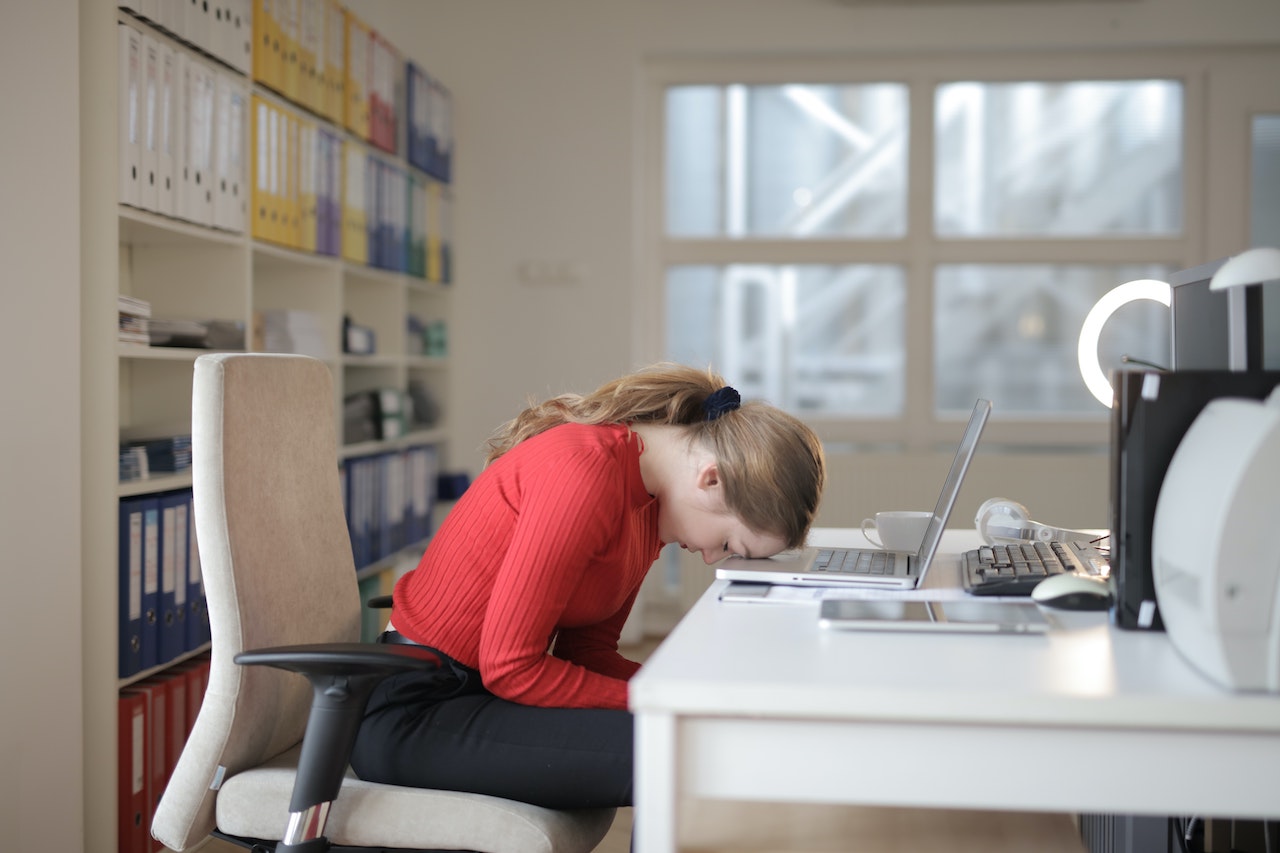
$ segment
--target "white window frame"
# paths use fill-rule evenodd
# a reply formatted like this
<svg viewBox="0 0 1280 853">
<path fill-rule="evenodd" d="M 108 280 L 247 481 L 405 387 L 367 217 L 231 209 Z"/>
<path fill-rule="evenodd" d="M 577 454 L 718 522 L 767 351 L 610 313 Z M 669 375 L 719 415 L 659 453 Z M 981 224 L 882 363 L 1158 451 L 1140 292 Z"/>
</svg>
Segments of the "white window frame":
<svg viewBox="0 0 1280 853">
<path fill-rule="evenodd" d="M 1239 113 L 1238 96 L 1223 96 L 1215 111 L 1206 100 L 1210 82 L 1240 84 L 1263 68 L 1275 71 L 1280 65 L 1275 50 L 1242 59 L 1237 51 L 1152 50 L 1119 52 L 1003 53 L 997 56 L 962 53 L 938 53 L 810 59 L 656 59 L 643 68 L 638 126 L 643 129 L 637 150 L 638 244 L 633 330 L 637 363 L 657 360 L 665 356 L 664 306 L 666 269 L 672 265 L 893 263 L 903 265 L 907 289 L 905 409 L 899 418 L 857 419 L 805 416 L 826 441 L 920 449 L 954 445 L 957 423 L 935 416 L 933 404 L 933 269 L 943 263 L 1157 263 L 1179 270 L 1247 247 L 1248 231 L 1241 216 L 1225 210 L 1242 191 L 1240 174 L 1248 172 L 1246 132 L 1211 127 L 1223 112 Z M 1183 84 L 1183 234 L 1162 238 L 1088 240 L 1066 239 L 943 239 L 933 236 L 933 100 L 937 85 L 955 81 L 1004 81 L 1175 79 Z M 892 81 L 908 85 L 909 127 L 907 236 L 900 240 L 673 239 L 665 236 L 665 90 L 672 85 L 852 84 Z M 1001 417 L 999 400 L 983 441 L 987 447 L 1103 447 L 1108 442 L 1108 415 L 1101 409 L 1095 418 Z M 1209 213 L 1210 181 L 1219 185 L 1216 211 Z M 1216 152 L 1218 169 L 1208 167 L 1211 144 Z M 1226 156 L 1234 148 L 1246 154 L 1242 157 Z"/>
</svg>

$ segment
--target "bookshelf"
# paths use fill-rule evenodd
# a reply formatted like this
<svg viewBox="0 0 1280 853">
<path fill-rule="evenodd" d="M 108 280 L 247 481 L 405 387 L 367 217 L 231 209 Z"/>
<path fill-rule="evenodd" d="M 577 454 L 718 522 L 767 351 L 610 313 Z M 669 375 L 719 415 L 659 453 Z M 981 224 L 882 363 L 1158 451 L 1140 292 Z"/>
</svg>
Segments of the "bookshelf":
<svg viewBox="0 0 1280 853">
<path fill-rule="evenodd" d="M 149 302 L 153 317 L 183 321 L 220 320 L 243 329 L 245 350 L 264 350 L 265 317 L 280 312 L 305 312 L 319 332 L 320 357 L 329 365 L 335 384 L 333 415 L 340 441 L 344 431 L 344 401 L 353 394 L 393 390 L 408 400 L 413 390 L 436 402 L 430 424 L 407 422 L 391 436 L 342 443 L 334 463 L 346 468 L 374 459 L 391 466 L 427 447 L 431 455 L 411 471 L 433 473 L 444 464 L 449 426 L 443 405 L 448 398 L 451 367 L 447 353 L 431 349 L 413 329 L 449 323 L 451 263 L 444 259 L 439 218 L 431 228 L 435 261 L 428 263 L 426 250 L 397 268 L 376 268 L 337 251 L 318 252 L 316 241 L 258 233 L 252 217 L 255 170 L 251 97 L 270 104 L 341 144 L 375 156 L 382 166 L 424 189 L 423 198 L 450 198 L 445 182 L 406 159 L 410 135 L 388 136 L 396 115 L 404 125 L 404 63 L 388 82 L 386 56 L 379 64 L 379 111 L 369 133 L 353 132 L 330 108 L 346 89 L 313 53 L 305 65 L 265 86 L 246 43 L 253 42 L 253 2 L 229 3 L 241 26 L 219 47 L 204 35 L 195 43 L 162 12 L 180 3 L 133 9 L 81 0 L 83 210 L 81 224 L 87 274 L 82 284 L 83 388 L 82 392 L 85 760 L 85 849 L 119 853 L 117 805 L 117 700 L 123 690 L 136 689 L 199 658 L 209 646 L 195 645 L 170 658 L 122 676 L 119 666 L 119 509 L 121 500 L 190 491 L 190 469 L 121 482 L 118 478 L 118 443 L 133 435 L 189 433 L 192 368 L 204 348 L 151 346 L 118 341 L 112 327 L 118 294 Z M 119 130 L 121 24 L 147 36 L 151 44 L 214 71 L 244 97 L 243 120 L 227 132 L 240 138 L 240 166 L 229 175 L 239 181 L 242 218 L 193 222 L 177 201 L 164 212 L 125 196 L 118 176 L 128 143 Z M 417 563 L 430 528 L 419 521 L 367 551 L 356 572 L 363 596 L 388 591 L 394 578 Z M 376 345 L 368 355 L 344 353 L 343 318 L 371 331 Z M 332 16 L 339 3 L 298 1 L 296 11 L 308 6 Z M 410 495 L 419 509 L 435 495 Z M 300 33 L 306 23 L 300 14 L 290 23 Z M 234 54 L 237 37 L 246 45 L 242 57 Z M 383 266 L 393 256 L 379 243 Z M 405 258 L 415 250 L 406 236 Z"/>
</svg>

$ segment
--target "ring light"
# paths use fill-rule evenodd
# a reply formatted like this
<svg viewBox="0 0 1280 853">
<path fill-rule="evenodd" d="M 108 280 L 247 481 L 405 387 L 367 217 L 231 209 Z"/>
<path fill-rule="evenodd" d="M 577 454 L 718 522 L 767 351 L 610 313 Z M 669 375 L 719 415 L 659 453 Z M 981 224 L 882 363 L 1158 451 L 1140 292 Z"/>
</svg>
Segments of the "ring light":
<svg viewBox="0 0 1280 853">
<path fill-rule="evenodd" d="M 1078 363 L 1082 378 L 1091 394 L 1105 406 L 1111 407 L 1113 393 L 1110 383 L 1101 367 L 1097 352 L 1102 328 L 1113 313 L 1128 303 L 1141 299 L 1147 299 L 1169 306 L 1172 300 L 1169 283 L 1152 279 L 1138 279 L 1118 286 L 1102 296 L 1089 312 L 1082 325 L 1078 342 Z"/>
</svg>

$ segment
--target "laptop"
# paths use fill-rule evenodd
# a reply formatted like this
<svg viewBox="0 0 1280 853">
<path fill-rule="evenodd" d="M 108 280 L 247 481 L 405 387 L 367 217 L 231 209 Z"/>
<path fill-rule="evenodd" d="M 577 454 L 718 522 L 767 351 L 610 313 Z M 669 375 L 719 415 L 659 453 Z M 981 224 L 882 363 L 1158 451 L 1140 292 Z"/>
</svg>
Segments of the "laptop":
<svg viewBox="0 0 1280 853">
<path fill-rule="evenodd" d="M 767 558 L 728 558 L 717 567 L 716 578 L 740 582 L 800 586 L 847 587 L 866 587 L 892 589 L 915 589 L 923 582 L 936 551 L 992 407 L 991 401 L 979 398 L 976 402 L 917 553 L 892 552 L 871 548 L 806 548 Z"/>
</svg>

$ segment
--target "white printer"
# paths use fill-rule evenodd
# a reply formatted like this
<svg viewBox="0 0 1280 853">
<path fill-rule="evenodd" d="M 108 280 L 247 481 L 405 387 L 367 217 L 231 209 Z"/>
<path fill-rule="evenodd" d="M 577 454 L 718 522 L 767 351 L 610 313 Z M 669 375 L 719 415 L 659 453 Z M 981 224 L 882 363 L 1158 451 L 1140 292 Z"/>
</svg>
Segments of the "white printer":
<svg viewBox="0 0 1280 853">
<path fill-rule="evenodd" d="M 1277 387 L 1264 402 L 1224 397 L 1211 401 L 1197 417 L 1176 449 L 1159 493 L 1152 536 L 1153 579 L 1156 595 L 1170 641 L 1184 658 L 1208 677 L 1232 689 L 1280 692 L 1280 391 Z"/>
</svg>

